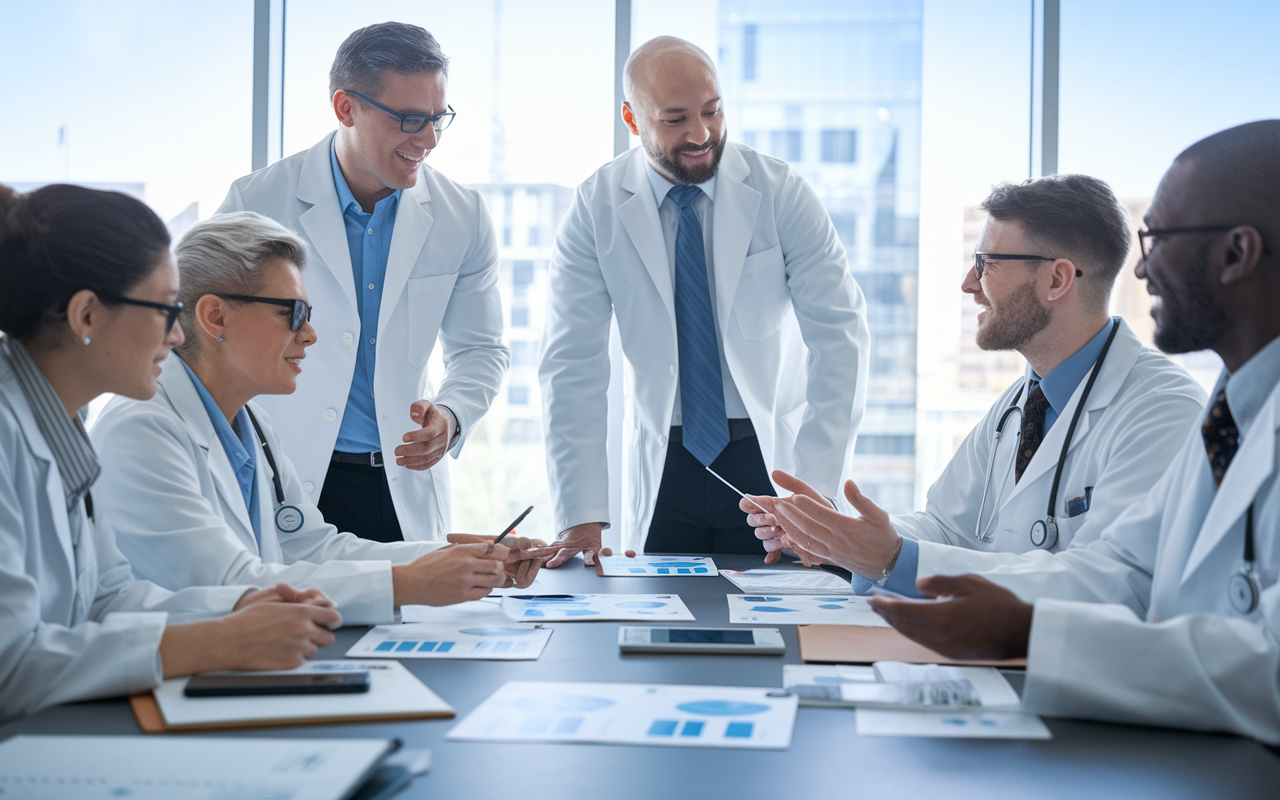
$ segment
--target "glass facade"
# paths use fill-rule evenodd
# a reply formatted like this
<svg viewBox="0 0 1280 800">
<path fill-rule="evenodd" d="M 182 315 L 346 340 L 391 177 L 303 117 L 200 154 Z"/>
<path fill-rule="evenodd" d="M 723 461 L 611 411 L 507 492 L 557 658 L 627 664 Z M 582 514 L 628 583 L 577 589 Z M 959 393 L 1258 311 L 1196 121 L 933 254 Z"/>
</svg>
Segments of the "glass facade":
<svg viewBox="0 0 1280 800">
<path fill-rule="evenodd" d="M 923 8 L 920 0 L 791 0 L 723 0 L 718 4 L 719 44 L 717 53 L 730 137 L 791 163 L 818 192 L 848 253 L 850 270 L 866 296 L 872 341 L 867 409 L 856 446 L 853 478 L 866 493 L 891 512 L 911 511 L 915 473 L 916 361 Z"/>
</svg>

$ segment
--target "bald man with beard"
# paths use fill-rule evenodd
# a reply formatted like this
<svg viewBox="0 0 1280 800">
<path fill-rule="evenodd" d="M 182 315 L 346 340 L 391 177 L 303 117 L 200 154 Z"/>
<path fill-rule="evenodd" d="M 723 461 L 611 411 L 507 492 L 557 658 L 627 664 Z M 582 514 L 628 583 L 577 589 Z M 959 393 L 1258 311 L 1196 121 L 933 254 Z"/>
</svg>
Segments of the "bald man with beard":
<svg viewBox="0 0 1280 800">
<path fill-rule="evenodd" d="M 541 374 L 549 472 L 558 541 L 548 551 L 554 568 L 581 551 L 590 565 L 611 520 L 606 442 L 610 323 L 616 318 L 626 367 L 622 541 L 629 550 L 666 553 L 753 553 L 760 549 L 733 492 L 709 472 L 708 467 L 746 492 L 772 494 L 769 469 L 786 469 L 832 498 L 847 468 L 865 403 L 869 342 L 864 297 L 850 275 L 845 251 L 816 193 L 789 164 L 728 141 L 716 67 L 703 51 L 679 38 L 659 37 L 637 48 L 626 64 L 622 119 L 643 144 L 602 167 L 581 186 L 554 243 Z"/>
</svg>

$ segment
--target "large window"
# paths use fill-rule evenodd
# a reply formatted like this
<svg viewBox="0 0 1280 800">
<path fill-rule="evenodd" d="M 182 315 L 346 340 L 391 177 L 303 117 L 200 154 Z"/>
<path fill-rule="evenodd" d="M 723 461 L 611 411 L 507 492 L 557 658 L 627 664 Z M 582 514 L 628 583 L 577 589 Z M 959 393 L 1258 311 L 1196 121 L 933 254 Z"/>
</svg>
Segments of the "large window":
<svg viewBox="0 0 1280 800">
<path fill-rule="evenodd" d="M 217 210 L 232 180 L 251 170 L 253 0 L 229 0 L 217 3 L 176 3 L 165 0 L 132 0 L 126 3 L 105 3 L 94 0 L 48 0 L 40 2 L 0 4 L 0 82 L 5 92 L 5 124 L 0 126 L 0 182 L 26 191 L 50 182 L 70 182 L 126 192 L 148 202 L 177 234 Z"/>
</svg>

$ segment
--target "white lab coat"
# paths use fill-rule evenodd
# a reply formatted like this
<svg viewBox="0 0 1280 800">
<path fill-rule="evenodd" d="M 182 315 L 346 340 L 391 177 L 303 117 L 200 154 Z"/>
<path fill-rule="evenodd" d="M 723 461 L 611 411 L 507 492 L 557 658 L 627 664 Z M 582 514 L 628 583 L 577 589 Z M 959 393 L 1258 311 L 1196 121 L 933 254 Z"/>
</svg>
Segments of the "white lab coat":
<svg viewBox="0 0 1280 800">
<path fill-rule="evenodd" d="M 730 142 L 719 166 L 711 223 L 718 322 L 728 368 L 756 430 L 766 467 L 792 472 L 832 497 L 850 461 L 865 404 L 869 343 L 864 296 L 850 276 L 845 253 L 827 213 L 810 186 L 786 163 Z M 616 315 L 626 364 L 623 467 L 623 545 L 640 550 L 648 531 L 663 470 L 678 381 L 678 355 L 671 269 L 642 148 L 635 148 L 606 165 L 581 185 L 557 236 L 551 264 L 548 309 L 540 371 L 547 439 L 548 471 L 557 531 L 586 522 L 610 522 L 606 445 L 610 318 Z"/>
<path fill-rule="evenodd" d="M 1202 412 L 1206 399 L 1203 389 L 1181 368 L 1159 353 L 1144 346 L 1123 319 L 1082 413 L 1065 460 L 1055 508 L 1059 537 L 1053 553 L 1094 541 L 1103 529 L 1150 490 L 1178 451 L 1187 432 Z M 1006 390 L 970 434 L 929 491 L 925 511 L 891 518 L 900 535 L 922 541 L 918 574 L 965 572 L 969 562 L 986 563 L 964 551 L 1020 553 L 1036 549 L 1028 534 L 1033 523 L 1046 517 L 1053 480 L 1064 440 L 1088 379 L 1087 372 L 1025 469 L 1022 479 L 1014 484 L 1014 469 L 1021 419 L 1019 413 L 1010 414 L 995 456 L 982 523 L 995 536 L 992 542 L 980 542 L 974 532 L 997 423 L 1025 383 L 1025 377 Z M 1067 501 L 1084 494 L 1087 487 L 1093 487 L 1089 511 L 1068 518 Z M 1024 390 L 1018 404 L 1026 403 Z"/>
<path fill-rule="evenodd" d="M 173 590 L 200 585 L 248 584 L 266 588 L 282 581 L 300 588 L 318 588 L 335 601 L 347 625 L 387 624 L 395 622 L 391 570 L 392 563 L 406 563 L 444 544 L 437 542 L 381 543 L 362 539 L 325 522 L 313 501 L 306 494 L 270 416 L 253 402 L 250 406 L 265 434 L 279 469 L 285 501 L 303 511 L 303 526 L 292 534 L 279 531 L 274 523 L 277 503 L 271 469 L 260 444 L 255 446 L 260 542 L 255 537 L 236 476 L 196 388 L 176 354 L 164 363 L 157 394 L 146 403 L 117 396 L 104 408 L 91 433 L 103 470 L 94 490 L 98 520 L 111 527 L 121 550 L 132 564 L 136 575 Z"/>
<path fill-rule="evenodd" d="M 1023 704 L 1036 713 L 1232 732 L 1280 744 L 1280 484 L 1277 480 L 1277 454 L 1280 450 L 1280 385 L 1276 385 L 1250 428 L 1216 492 L 1199 427 L 1194 425 L 1172 465 L 1145 499 L 1127 511 L 1092 544 L 1058 554 L 1038 553 L 1002 557 L 1002 568 L 986 576 L 1035 601 Z M 1246 510 L 1255 502 L 1255 558 L 1262 592 L 1258 610 L 1246 615 L 1233 610 L 1228 598 L 1228 580 L 1242 565 Z"/>
<path fill-rule="evenodd" d="M 452 181 L 424 164 L 415 187 L 405 190 L 398 205 L 376 332 L 361 331 L 349 249 L 331 166 L 330 135 L 311 148 L 234 182 L 219 212 L 254 211 L 274 219 L 301 237 L 309 247 L 303 274 L 319 342 L 309 348 L 295 394 L 260 398 L 258 403 L 277 420 L 280 435 L 297 468 L 305 494 L 313 503 L 318 501 L 344 413 L 356 363 L 357 337 L 377 337 L 374 386 L 379 432 L 391 493 L 406 540 L 443 540 L 450 523 L 450 492 L 446 462 L 422 472 L 396 466 L 394 452 L 404 434 L 416 427 L 408 415 L 411 403 L 424 398 L 449 407 L 456 414 L 463 436 L 450 452 L 457 458 L 469 433 L 489 408 L 509 364 L 509 349 L 502 343 L 503 321 L 498 285 L 498 257 L 493 227 L 480 194 Z M 438 336 L 447 372 L 437 391 L 428 383 L 427 363 Z"/>
<path fill-rule="evenodd" d="M 0 719 L 28 714 L 53 704 L 132 693 L 158 686 L 163 674 L 158 648 L 167 622 L 182 622 L 230 612 L 249 586 L 196 588 L 174 593 L 134 578 L 108 527 L 93 525 L 80 503 L 68 515 L 62 481 L 52 454 L 10 367 L 0 358 L 0 482 L 0 681 Z M 78 547 L 73 545 L 72 529 L 81 531 Z"/>
</svg>

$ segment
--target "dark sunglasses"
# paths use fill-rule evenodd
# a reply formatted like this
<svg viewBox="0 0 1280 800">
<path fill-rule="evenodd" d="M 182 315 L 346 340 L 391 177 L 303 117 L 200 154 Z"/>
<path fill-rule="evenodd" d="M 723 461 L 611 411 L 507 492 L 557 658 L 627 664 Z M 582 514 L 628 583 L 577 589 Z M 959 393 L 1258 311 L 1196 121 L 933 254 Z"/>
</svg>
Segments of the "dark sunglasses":
<svg viewBox="0 0 1280 800">
<path fill-rule="evenodd" d="M 290 328 L 292 332 L 298 331 L 304 322 L 309 322 L 311 318 L 312 307 L 303 300 L 297 299 L 272 298 L 256 296 L 229 294 L 227 295 L 217 295 L 224 299 L 237 302 L 261 303 L 275 305 L 292 309 L 292 314 L 290 324 Z"/>
<path fill-rule="evenodd" d="M 166 333 L 172 330 L 184 308 L 183 303 L 179 302 L 171 305 L 136 299 L 109 293 L 99 293 L 98 296 L 101 301 L 108 304 L 123 304 L 154 309 L 164 312 L 166 316 Z"/>
</svg>

